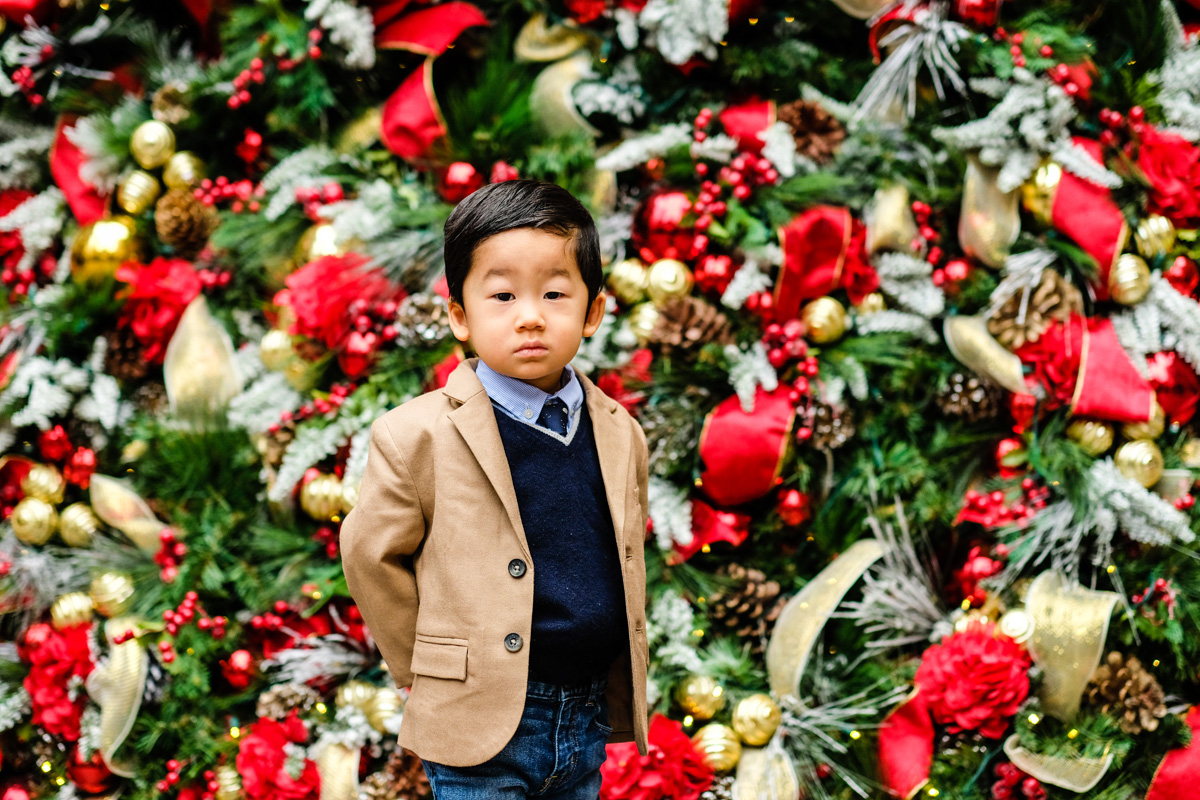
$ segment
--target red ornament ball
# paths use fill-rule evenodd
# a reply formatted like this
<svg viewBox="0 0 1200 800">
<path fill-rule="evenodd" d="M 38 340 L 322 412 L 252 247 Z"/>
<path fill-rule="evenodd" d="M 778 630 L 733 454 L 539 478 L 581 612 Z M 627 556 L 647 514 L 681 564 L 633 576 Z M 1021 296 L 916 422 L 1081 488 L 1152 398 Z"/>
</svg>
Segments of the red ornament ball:
<svg viewBox="0 0 1200 800">
<path fill-rule="evenodd" d="M 1002 0 L 957 0 L 954 4 L 955 15 L 964 22 L 970 25 L 981 28 L 989 28 L 996 25 Z"/>
<path fill-rule="evenodd" d="M 652 195 L 643 202 L 635 214 L 632 233 L 632 241 L 640 257 L 649 264 L 663 259 L 687 259 L 693 250 L 694 222 L 692 215 L 693 200 L 683 191 L 662 191 Z"/>
<path fill-rule="evenodd" d="M 1181 294 L 1188 297 L 1195 297 L 1197 289 L 1200 285 L 1200 273 L 1195 262 L 1187 256 L 1181 255 L 1174 259 L 1173 263 L 1164 273 L 1164 278 Z"/>
<path fill-rule="evenodd" d="M 438 192 L 445 201 L 452 204 L 456 204 L 484 185 L 484 177 L 471 163 L 459 161 L 451 164 L 441 171 L 438 186 Z"/>
</svg>

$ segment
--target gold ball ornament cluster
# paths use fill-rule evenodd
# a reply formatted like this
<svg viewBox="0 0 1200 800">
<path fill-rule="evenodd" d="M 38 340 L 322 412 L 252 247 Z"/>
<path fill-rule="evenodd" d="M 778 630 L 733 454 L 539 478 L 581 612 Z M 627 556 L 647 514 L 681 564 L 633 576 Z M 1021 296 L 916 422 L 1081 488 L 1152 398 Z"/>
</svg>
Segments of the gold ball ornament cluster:
<svg viewBox="0 0 1200 800">
<path fill-rule="evenodd" d="M 63 509 L 59 518 L 59 534 L 63 541 L 71 547 L 87 547 L 91 545 L 93 538 L 99 527 L 99 521 L 90 506 L 79 501 L 70 505 Z"/>
<path fill-rule="evenodd" d="M 803 308 L 801 316 L 807 331 L 807 338 L 814 343 L 823 344 L 834 342 L 842 337 L 847 327 L 847 315 L 844 306 L 835 299 L 827 296 L 814 299 Z"/>
<path fill-rule="evenodd" d="M 1148 439 L 1140 439 L 1123 444 L 1115 454 L 1115 464 L 1122 474 L 1146 488 L 1152 487 L 1161 478 L 1164 467 L 1163 455 L 1156 443 Z"/>
<path fill-rule="evenodd" d="M 296 355 L 293 345 L 292 336 L 282 329 L 274 328 L 265 334 L 260 343 L 260 357 L 265 367 L 272 371 L 282 371 Z"/>
<path fill-rule="evenodd" d="M 216 779 L 218 786 L 215 796 L 216 800 L 239 800 L 241 796 L 242 784 L 241 779 L 236 767 L 230 764 L 217 767 L 216 772 Z"/>
<path fill-rule="evenodd" d="M 1160 215 L 1152 215 L 1140 221 L 1134 233 L 1134 239 L 1138 250 L 1144 258 L 1150 259 L 1170 252 L 1174 247 L 1176 239 L 1176 229 L 1170 220 Z"/>
<path fill-rule="evenodd" d="M 130 151 L 139 165 L 144 169 L 151 169 L 159 167 L 166 163 L 175 152 L 175 135 L 169 126 L 159 120 L 149 120 L 136 128 L 130 140 Z"/>
<path fill-rule="evenodd" d="M 647 274 L 647 294 L 653 303 L 660 308 L 676 297 L 683 297 L 689 295 L 694 284 L 694 277 L 690 269 L 680 261 L 673 259 L 661 259 L 651 266 Z"/>
<path fill-rule="evenodd" d="M 1108 289 L 1113 300 L 1124 305 L 1133 305 L 1141 301 L 1149 291 L 1151 283 L 1150 270 L 1145 260 L 1135 254 L 1125 253 L 1119 256 L 1108 277 Z"/>
<path fill-rule="evenodd" d="M 125 176 L 118 187 L 117 198 L 118 205 L 129 214 L 136 216 L 148 210 L 154 203 L 161 193 L 161 187 L 156 177 L 143 170 L 136 170 Z"/>
<path fill-rule="evenodd" d="M 1092 419 L 1076 419 L 1067 428 L 1066 435 L 1078 444 L 1084 451 L 1093 456 L 1098 456 L 1111 448 L 1114 441 L 1114 430 L 1112 425 L 1104 421 Z"/>
<path fill-rule="evenodd" d="M 169 189 L 182 189 L 187 190 L 196 188 L 207 176 L 207 169 L 205 163 L 192 151 L 180 151 L 173 154 L 167 161 L 163 169 L 162 176 L 163 181 Z"/>
<path fill-rule="evenodd" d="M 354 707 L 361 711 L 374 729 L 382 733 L 387 732 L 386 724 L 401 708 L 400 698 L 394 689 L 380 687 L 364 681 L 352 680 L 340 686 L 335 696 L 335 701 L 338 707 Z"/>
<path fill-rule="evenodd" d="M 103 219 L 82 227 L 75 237 L 71 252 L 71 270 L 73 279 L 80 284 L 96 283 L 112 276 L 120 265 L 130 260 L 139 260 L 142 252 L 142 245 L 137 235 L 136 224 L 130 216 L 118 215 L 107 219 Z"/>
<path fill-rule="evenodd" d="M 1122 434 L 1127 440 L 1150 439 L 1157 439 L 1164 432 L 1166 421 L 1165 412 L 1161 405 L 1155 400 L 1150 419 L 1144 422 L 1126 423 L 1122 426 Z"/>
<path fill-rule="evenodd" d="M 616 298 L 623 304 L 627 306 L 632 306 L 644 300 L 647 296 L 649 273 L 647 266 L 640 260 L 631 258 L 616 263 L 610 269 L 607 281 L 610 288 Z"/>
<path fill-rule="evenodd" d="M 342 482 L 337 476 L 330 474 L 321 474 L 304 484 L 300 494 L 300 506 L 311 517 L 319 521 L 329 521 L 342 512 L 343 502 L 343 489 Z"/>
<path fill-rule="evenodd" d="M 58 522 L 58 516 L 55 507 L 45 500 L 35 497 L 26 497 L 15 506 L 9 521 L 18 539 L 25 544 L 34 545 L 44 544 L 53 534 Z"/>
<path fill-rule="evenodd" d="M 854 306 L 855 311 L 860 315 L 865 316 L 883 311 L 887 308 L 884 296 L 881 293 L 873 292 L 866 295 L 859 303 Z"/>
<path fill-rule="evenodd" d="M 703 720 L 711 719 L 724 707 L 726 700 L 723 688 L 712 676 L 694 674 L 690 676 L 675 689 L 675 697 L 681 708 L 696 719 Z"/>
<path fill-rule="evenodd" d="M 89 595 L 94 609 L 103 616 L 110 618 L 121 615 L 129 609 L 134 591 L 132 579 L 128 574 L 111 571 L 97 576 L 93 581 L 89 590 Z"/>
<path fill-rule="evenodd" d="M 51 607 L 51 620 L 54 627 L 59 630 L 92 620 L 93 610 L 92 601 L 88 594 L 81 592 L 73 592 L 60 596 Z"/>
<path fill-rule="evenodd" d="M 22 492 L 28 497 L 33 497 L 51 503 L 58 503 L 63 500 L 66 482 L 60 471 L 54 465 L 44 464 L 34 464 L 20 483 Z"/>
<path fill-rule="evenodd" d="M 726 772 L 736 766 L 741 756 L 741 743 L 736 732 L 730 727 L 717 723 L 711 723 L 702 727 L 693 735 L 692 740 L 709 766 L 717 772 Z"/>
<path fill-rule="evenodd" d="M 732 726 L 745 744 L 758 747 L 768 743 L 781 723 L 781 709 L 768 694 L 758 693 L 744 698 L 735 705 L 732 714 Z"/>
</svg>

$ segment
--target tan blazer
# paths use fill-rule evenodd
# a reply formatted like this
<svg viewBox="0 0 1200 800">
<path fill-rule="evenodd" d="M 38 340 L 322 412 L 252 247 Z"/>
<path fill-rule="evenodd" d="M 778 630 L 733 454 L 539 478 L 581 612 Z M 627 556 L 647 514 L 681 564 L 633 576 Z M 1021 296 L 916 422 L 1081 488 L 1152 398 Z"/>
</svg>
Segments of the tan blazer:
<svg viewBox="0 0 1200 800">
<path fill-rule="evenodd" d="M 442 390 L 429 392 L 385 413 L 371 425 L 369 455 L 356 506 L 341 523 L 341 553 L 347 583 L 398 687 L 411 685 L 398 742 L 427 760 L 454 766 L 478 765 L 498 753 L 514 734 L 524 707 L 536 566 L 530 555 L 493 406 L 474 370 L 477 358 L 459 364 Z M 648 511 L 648 453 L 643 432 L 626 410 L 581 375 L 623 568 L 629 648 L 612 666 L 607 694 L 613 742 L 634 740 L 645 755 L 647 730 L 644 536 Z M 516 558 L 529 565 L 521 578 L 510 574 L 509 565 Z M 510 634 L 517 634 L 523 644 L 513 653 Z"/>
</svg>

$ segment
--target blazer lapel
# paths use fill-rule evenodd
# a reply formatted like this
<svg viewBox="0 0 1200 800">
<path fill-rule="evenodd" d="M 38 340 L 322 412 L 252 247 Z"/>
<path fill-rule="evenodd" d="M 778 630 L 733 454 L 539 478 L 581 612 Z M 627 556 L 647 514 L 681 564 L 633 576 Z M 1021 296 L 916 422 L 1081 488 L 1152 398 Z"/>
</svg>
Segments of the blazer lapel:
<svg viewBox="0 0 1200 800">
<path fill-rule="evenodd" d="M 577 372 L 580 381 L 584 388 L 587 405 L 591 420 L 609 507 L 619 548 L 624 546 L 627 491 L 628 487 L 630 458 L 633 438 L 632 430 L 616 413 L 619 404 L 597 387 L 585 376 Z"/>
</svg>

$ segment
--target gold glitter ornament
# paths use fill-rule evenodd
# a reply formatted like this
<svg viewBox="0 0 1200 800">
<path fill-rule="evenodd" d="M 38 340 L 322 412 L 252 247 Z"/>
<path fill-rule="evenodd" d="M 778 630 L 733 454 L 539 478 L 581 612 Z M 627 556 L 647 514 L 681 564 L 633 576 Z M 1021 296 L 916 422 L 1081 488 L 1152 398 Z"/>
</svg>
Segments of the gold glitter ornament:
<svg viewBox="0 0 1200 800">
<path fill-rule="evenodd" d="M 329 521 L 342 510 L 342 481 L 333 474 L 320 474 L 302 486 L 300 497 L 300 504 L 302 509 L 314 519 L 320 521 Z"/>
<path fill-rule="evenodd" d="M 236 767 L 229 764 L 216 767 L 216 779 L 218 786 L 215 796 L 216 800 L 240 800 L 242 786 L 241 779 Z"/>
<path fill-rule="evenodd" d="M 1141 301 L 1149 291 L 1151 284 L 1151 277 L 1148 265 L 1141 257 L 1130 253 L 1126 253 L 1119 256 L 1108 277 L 1108 289 L 1113 300 L 1124 305 L 1133 305 Z"/>
<path fill-rule="evenodd" d="M 54 627 L 59 630 L 79 624 L 90 621 L 93 615 L 93 604 L 88 594 L 81 592 L 73 592 L 60 596 L 51 607 L 51 620 Z"/>
<path fill-rule="evenodd" d="M 207 169 L 204 163 L 194 152 L 188 151 L 175 152 L 167 161 L 162 172 L 163 182 L 171 189 L 182 189 L 189 190 L 198 187 L 207 175 Z"/>
<path fill-rule="evenodd" d="M 855 305 L 854 308 L 857 313 L 864 316 L 880 312 L 886 310 L 887 306 L 883 295 L 877 292 L 872 292 L 863 297 L 862 301 Z"/>
<path fill-rule="evenodd" d="M 292 359 L 298 357 L 293 347 L 292 336 L 285 331 L 277 328 L 269 331 L 265 334 L 260 343 L 260 357 L 267 369 L 273 371 L 283 371 Z"/>
<path fill-rule="evenodd" d="M 70 505 L 62 510 L 59 520 L 59 534 L 63 541 L 71 547 L 89 547 L 99 527 L 99 521 L 89 505 L 81 501 Z"/>
<path fill-rule="evenodd" d="M 299 241 L 293 253 L 293 260 L 297 268 L 323 257 L 345 255 L 349 250 L 345 243 L 340 243 L 337 234 L 331 222 L 320 222 L 307 229 Z"/>
<path fill-rule="evenodd" d="M 650 267 L 647 276 L 647 293 L 651 301 L 657 306 L 661 308 L 672 299 L 689 295 L 694 283 L 694 278 L 690 269 L 680 261 L 673 259 L 660 259 Z"/>
<path fill-rule="evenodd" d="M 99 282 L 113 275 L 118 267 L 127 261 L 140 259 L 142 246 L 136 235 L 136 224 L 130 216 L 119 215 L 108 219 L 104 219 L 82 227 L 75 237 L 71 252 L 71 270 L 73 279 L 80 284 Z"/>
<path fill-rule="evenodd" d="M 14 509 L 9 520 L 16 536 L 21 542 L 31 545 L 42 545 L 51 537 L 57 525 L 58 517 L 54 506 L 45 500 L 34 497 L 26 497 L 19 502 Z"/>
<path fill-rule="evenodd" d="M 366 714 L 369 705 L 379 691 L 379 687 L 368 682 L 357 680 L 351 680 L 341 685 L 338 689 L 335 696 L 335 702 L 338 708 L 351 707 L 357 708 Z"/>
<path fill-rule="evenodd" d="M 368 722 L 374 729 L 382 733 L 389 733 L 387 725 L 390 720 L 397 715 L 402 707 L 400 697 L 394 688 L 381 687 L 366 705 L 365 711 Z"/>
<path fill-rule="evenodd" d="M 807 304 L 800 313 L 807 330 L 807 338 L 816 344 L 826 344 L 839 340 L 845 332 L 847 323 L 846 310 L 840 302 L 830 297 L 820 297 Z"/>
<path fill-rule="evenodd" d="M 139 215 L 148 210 L 158 197 L 161 191 L 160 185 L 156 177 L 140 169 L 130 173 L 122 180 L 118 189 L 117 197 L 118 205 L 125 211 L 135 216 Z"/>
<path fill-rule="evenodd" d="M 1157 439 L 1164 432 L 1166 420 L 1165 411 L 1156 399 L 1153 406 L 1151 418 L 1147 421 L 1125 423 L 1122 427 L 1122 434 L 1127 440 L 1150 439 Z"/>
<path fill-rule="evenodd" d="M 644 345 L 648 342 L 656 327 L 659 315 L 659 310 L 653 303 L 644 302 L 636 305 L 631 309 L 628 318 L 628 322 L 640 345 Z"/>
<path fill-rule="evenodd" d="M 608 284 L 616 298 L 624 305 L 631 306 L 644 300 L 647 294 L 649 275 L 648 267 L 639 259 L 631 258 L 619 262 L 613 265 L 609 272 L 608 279 Z"/>
<path fill-rule="evenodd" d="M 22 492 L 28 497 L 33 497 L 54 504 L 62 502 L 66 483 L 62 475 L 55 466 L 48 464 L 34 464 L 20 484 Z"/>
<path fill-rule="evenodd" d="M 1168 253 L 1173 249 L 1176 239 L 1176 231 L 1172 221 L 1160 215 L 1152 215 L 1139 222 L 1134 233 L 1135 243 L 1140 254 L 1145 258 L 1150 259 Z"/>
<path fill-rule="evenodd" d="M 732 714 L 732 726 L 745 744 L 753 746 L 763 746 L 771 739 L 780 724 L 781 718 L 781 709 L 768 694 L 758 693 L 744 698 L 735 705 Z"/>
<path fill-rule="evenodd" d="M 1079 444 L 1082 449 L 1090 455 L 1097 456 L 1110 449 L 1114 440 L 1114 431 L 1112 425 L 1107 422 L 1091 419 L 1076 419 L 1067 427 L 1066 436 Z"/>
<path fill-rule="evenodd" d="M 128 610 L 134 591 L 132 580 L 128 574 L 112 571 L 97 576 L 92 582 L 89 591 L 90 597 L 95 610 L 103 616 L 110 617 L 118 616 Z"/>
<path fill-rule="evenodd" d="M 692 674 L 675 689 L 675 698 L 679 704 L 687 713 L 700 720 L 710 719 L 724 707 L 726 699 L 723 688 L 712 676 Z"/>
<path fill-rule="evenodd" d="M 169 126 L 157 120 L 150 120 L 139 125 L 135 130 L 130 140 L 130 151 L 139 165 L 144 169 L 151 169 L 162 166 L 175 152 L 175 135 Z"/>
<path fill-rule="evenodd" d="M 741 744 L 735 731 L 726 725 L 712 723 L 702 727 L 691 739 L 711 768 L 717 772 L 726 772 L 736 766 L 741 755 Z"/>
<path fill-rule="evenodd" d="M 1118 448 L 1114 458 L 1117 468 L 1122 474 L 1149 489 L 1161 478 L 1164 467 L 1163 455 L 1157 444 L 1150 439 L 1139 439 L 1125 444 Z"/>
</svg>

